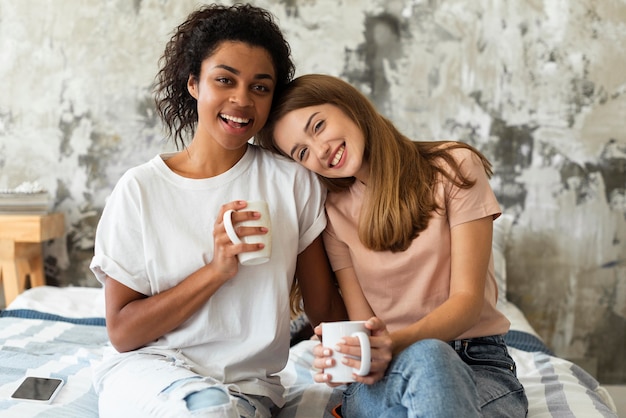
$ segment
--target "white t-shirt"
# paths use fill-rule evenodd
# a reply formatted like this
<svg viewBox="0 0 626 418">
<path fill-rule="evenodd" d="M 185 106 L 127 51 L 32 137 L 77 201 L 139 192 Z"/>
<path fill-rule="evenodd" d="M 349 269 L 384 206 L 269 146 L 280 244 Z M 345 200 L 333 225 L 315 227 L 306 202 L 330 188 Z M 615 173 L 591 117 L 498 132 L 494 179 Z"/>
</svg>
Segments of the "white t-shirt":
<svg viewBox="0 0 626 418">
<path fill-rule="evenodd" d="M 221 205 L 236 200 L 265 200 L 269 203 L 272 228 L 272 253 L 270 262 L 257 266 L 239 266 L 238 274 L 222 286 L 197 313 L 176 329 L 142 349 L 148 351 L 177 349 L 200 366 L 199 372 L 227 384 L 235 383 L 244 393 L 270 396 L 277 405 L 281 403 L 283 388 L 275 375 L 286 365 L 289 346 L 289 293 L 295 271 L 297 256 L 324 230 L 326 223 L 324 208 L 325 191 L 314 175 L 294 162 L 249 145 L 246 153 L 234 167 L 219 176 L 205 179 L 184 178 L 171 171 L 163 161 L 169 157 L 166 153 L 126 172 L 117 184 L 107 202 L 97 229 L 94 256 L 90 266 L 99 281 L 103 282 L 106 275 L 142 294 L 153 295 L 169 289 L 213 259 L 213 226 Z"/>
</svg>

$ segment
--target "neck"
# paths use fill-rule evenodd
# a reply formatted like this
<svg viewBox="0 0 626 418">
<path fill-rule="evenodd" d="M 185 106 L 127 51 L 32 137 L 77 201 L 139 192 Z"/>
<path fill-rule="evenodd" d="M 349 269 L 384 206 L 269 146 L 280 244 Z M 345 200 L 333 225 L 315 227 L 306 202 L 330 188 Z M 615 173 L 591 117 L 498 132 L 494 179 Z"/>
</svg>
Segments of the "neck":
<svg viewBox="0 0 626 418">
<path fill-rule="evenodd" d="M 189 146 L 166 161 L 166 163 L 171 170 L 184 177 L 197 179 L 214 177 L 224 173 L 233 167 L 243 156 L 247 149 L 247 145 L 235 150 L 216 149 L 210 150 L 196 146 L 193 141 Z"/>
<path fill-rule="evenodd" d="M 355 178 L 359 181 L 365 185 L 367 185 L 369 178 L 369 164 L 365 162 L 363 162 L 360 168 L 356 174 L 355 173 Z"/>
</svg>

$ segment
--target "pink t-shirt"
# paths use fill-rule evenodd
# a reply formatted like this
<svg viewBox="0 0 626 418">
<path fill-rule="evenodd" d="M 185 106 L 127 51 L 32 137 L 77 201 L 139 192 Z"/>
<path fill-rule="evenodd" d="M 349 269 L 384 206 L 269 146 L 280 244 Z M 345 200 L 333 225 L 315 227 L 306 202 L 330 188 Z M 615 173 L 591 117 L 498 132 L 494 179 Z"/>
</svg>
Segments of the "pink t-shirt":
<svg viewBox="0 0 626 418">
<path fill-rule="evenodd" d="M 363 183 L 356 181 L 349 190 L 338 193 L 329 193 L 326 203 L 328 223 L 324 236 L 325 245 L 334 271 L 353 267 L 365 296 L 376 315 L 385 321 L 390 332 L 401 329 L 417 321 L 448 299 L 449 295 L 451 264 L 451 230 L 454 226 L 491 215 L 495 220 L 500 214 L 500 208 L 489 183 L 480 159 L 469 150 L 461 148 L 452 150 L 453 157 L 460 163 L 462 172 L 477 183 L 470 189 L 462 189 L 455 186 L 442 176 L 436 190 L 438 202 L 443 209 L 434 214 L 425 230 L 415 239 L 407 250 L 399 252 L 369 250 L 360 241 L 358 235 L 358 222 L 365 191 Z M 492 255 L 489 265 L 485 290 L 485 300 L 479 322 L 473 327 L 455 339 L 468 338 L 502 334 L 508 331 L 510 324 L 506 317 L 496 309 L 497 289 Z"/>
</svg>

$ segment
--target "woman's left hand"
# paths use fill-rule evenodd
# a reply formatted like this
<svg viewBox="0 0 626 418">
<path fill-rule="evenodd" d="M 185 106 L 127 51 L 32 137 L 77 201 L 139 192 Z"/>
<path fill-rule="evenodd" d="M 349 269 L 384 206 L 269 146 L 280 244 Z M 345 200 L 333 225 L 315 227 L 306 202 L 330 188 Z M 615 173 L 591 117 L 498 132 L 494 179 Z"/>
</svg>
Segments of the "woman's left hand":
<svg viewBox="0 0 626 418">
<path fill-rule="evenodd" d="M 392 340 L 384 322 L 379 317 L 372 317 L 365 324 L 366 328 L 371 330 L 370 342 L 371 350 L 371 358 L 370 373 L 365 376 L 356 376 L 355 381 L 367 384 L 373 384 L 382 379 L 392 359 Z M 359 367 L 359 361 L 347 358 L 343 362 L 352 367 Z M 359 345 L 358 338 L 355 337 L 345 338 L 350 345 Z"/>
<path fill-rule="evenodd" d="M 355 381 L 367 384 L 372 384 L 382 379 L 392 359 L 392 340 L 384 322 L 380 318 L 372 317 L 367 321 L 365 326 L 371 331 L 370 341 L 371 351 L 371 356 L 370 373 L 365 376 L 356 376 Z M 318 369 L 323 369 L 334 364 L 331 350 L 319 344 L 313 348 L 314 359 L 313 366 Z M 358 337 L 344 337 L 345 344 L 339 344 L 336 351 L 350 356 L 359 356 L 360 352 L 360 345 Z M 332 387 L 341 385 L 338 383 L 330 383 L 328 374 L 322 370 L 314 375 L 314 380 L 319 383 L 326 383 Z M 360 359 L 345 357 L 343 361 L 346 365 L 356 369 L 360 368 Z M 321 336 L 321 326 L 315 327 L 315 333 L 318 337 Z"/>
</svg>

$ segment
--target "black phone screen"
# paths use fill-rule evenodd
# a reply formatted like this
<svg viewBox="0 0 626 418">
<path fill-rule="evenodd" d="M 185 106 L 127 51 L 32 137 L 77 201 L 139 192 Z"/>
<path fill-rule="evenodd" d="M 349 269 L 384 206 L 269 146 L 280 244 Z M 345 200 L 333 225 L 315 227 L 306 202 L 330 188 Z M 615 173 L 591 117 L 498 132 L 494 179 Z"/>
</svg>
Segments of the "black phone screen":
<svg viewBox="0 0 626 418">
<path fill-rule="evenodd" d="M 63 382 L 61 379 L 52 378 L 30 377 L 26 377 L 24 380 L 11 396 L 13 398 L 41 401 L 49 401 Z"/>
</svg>

